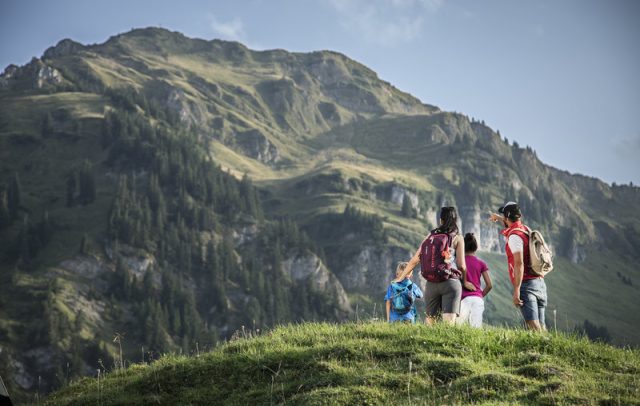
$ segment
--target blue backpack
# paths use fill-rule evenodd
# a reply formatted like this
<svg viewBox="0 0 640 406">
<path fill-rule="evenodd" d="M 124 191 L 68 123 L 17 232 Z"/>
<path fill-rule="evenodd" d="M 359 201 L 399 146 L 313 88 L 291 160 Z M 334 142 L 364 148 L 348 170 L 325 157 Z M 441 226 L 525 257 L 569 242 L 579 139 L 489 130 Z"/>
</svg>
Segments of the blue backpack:
<svg viewBox="0 0 640 406">
<path fill-rule="evenodd" d="M 393 282 L 391 285 L 393 295 L 391 299 L 391 306 L 394 311 L 398 314 L 402 315 L 407 313 L 411 310 L 415 300 L 415 297 L 413 293 L 413 283 L 411 282 L 405 285 L 403 284 Z"/>
</svg>

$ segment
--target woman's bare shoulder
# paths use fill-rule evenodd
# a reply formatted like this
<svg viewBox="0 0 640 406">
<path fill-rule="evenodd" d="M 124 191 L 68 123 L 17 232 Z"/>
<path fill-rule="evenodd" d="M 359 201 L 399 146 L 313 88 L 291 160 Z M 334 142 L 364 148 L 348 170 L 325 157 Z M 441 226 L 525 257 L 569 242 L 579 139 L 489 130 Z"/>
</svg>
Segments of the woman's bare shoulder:
<svg viewBox="0 0 640 406">
<path fill-rule="evenodd" d="M 456 234 L 452 241 L 452 245 L 456 248 L 460 242 L 464 243 L 464 239 L 461 234 Z"/>
</svg>

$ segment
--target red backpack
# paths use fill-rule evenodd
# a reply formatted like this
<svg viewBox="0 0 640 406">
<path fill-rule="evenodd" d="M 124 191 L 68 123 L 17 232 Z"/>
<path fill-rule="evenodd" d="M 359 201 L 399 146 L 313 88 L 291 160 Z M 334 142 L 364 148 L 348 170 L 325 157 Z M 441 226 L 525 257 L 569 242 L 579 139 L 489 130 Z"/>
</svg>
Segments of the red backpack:
<svg viewBox="0 0 640 406">
<path fill-rule="evenodd" d="M 422 243 L 420 249 L 421 275 L 429 282 L 442 282 L 452 278 L 458 278 L 458 273 L 457 269 L 452 268 L 451 263 L 445 260 L 449 257 L 448 253 L 454 237 L 449 234 L 441 233 L 434 231 Z"/>
</svg>

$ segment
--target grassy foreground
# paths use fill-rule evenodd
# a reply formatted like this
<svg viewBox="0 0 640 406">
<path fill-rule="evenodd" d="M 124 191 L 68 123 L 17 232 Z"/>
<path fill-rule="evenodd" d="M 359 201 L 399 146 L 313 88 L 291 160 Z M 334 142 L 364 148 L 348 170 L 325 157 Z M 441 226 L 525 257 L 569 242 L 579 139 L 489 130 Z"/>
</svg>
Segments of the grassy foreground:
<svg viewBox="0 0 640 406">
<path fill-rule="evenodd" d="M 232 341 L 198 357 L 168 355 L 149 365 L 134 365 L 123 371 L 114 371 L 100 378 L 84 378 L 48 397 L 46 404 L 108 405 L 115 404 L 460 404 L 640 404 L 640 354 L 639 350 L 621 349 L 570 336 L 549 334 L 537 335 L 522 331 L 493 328 L 478 330 L 442 326 L 431 328 L 421 325 L 391 325 L 379 323 L 349 324 L 328 324 L 308 323 L 277 328 L 266 335 Z"/>
</svg>

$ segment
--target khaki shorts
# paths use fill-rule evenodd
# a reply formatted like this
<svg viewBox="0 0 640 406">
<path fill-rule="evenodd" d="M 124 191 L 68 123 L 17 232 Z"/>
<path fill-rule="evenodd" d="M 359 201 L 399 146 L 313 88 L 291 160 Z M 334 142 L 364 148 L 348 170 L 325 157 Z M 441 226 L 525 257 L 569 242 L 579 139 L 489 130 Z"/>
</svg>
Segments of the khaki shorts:
<svg viewBox="0 0 640 406">
<path fill-rule="evenodd" d="M 460 311 L 460 306 L 462 291 L 462 286 L 459 279 L 451 279 L 441 282 L 427 282 L 425 292 L 426 312 L 428 317 L 434 317 L 446 313 L 454 313 L 458 315 Z"/>
</svg>

